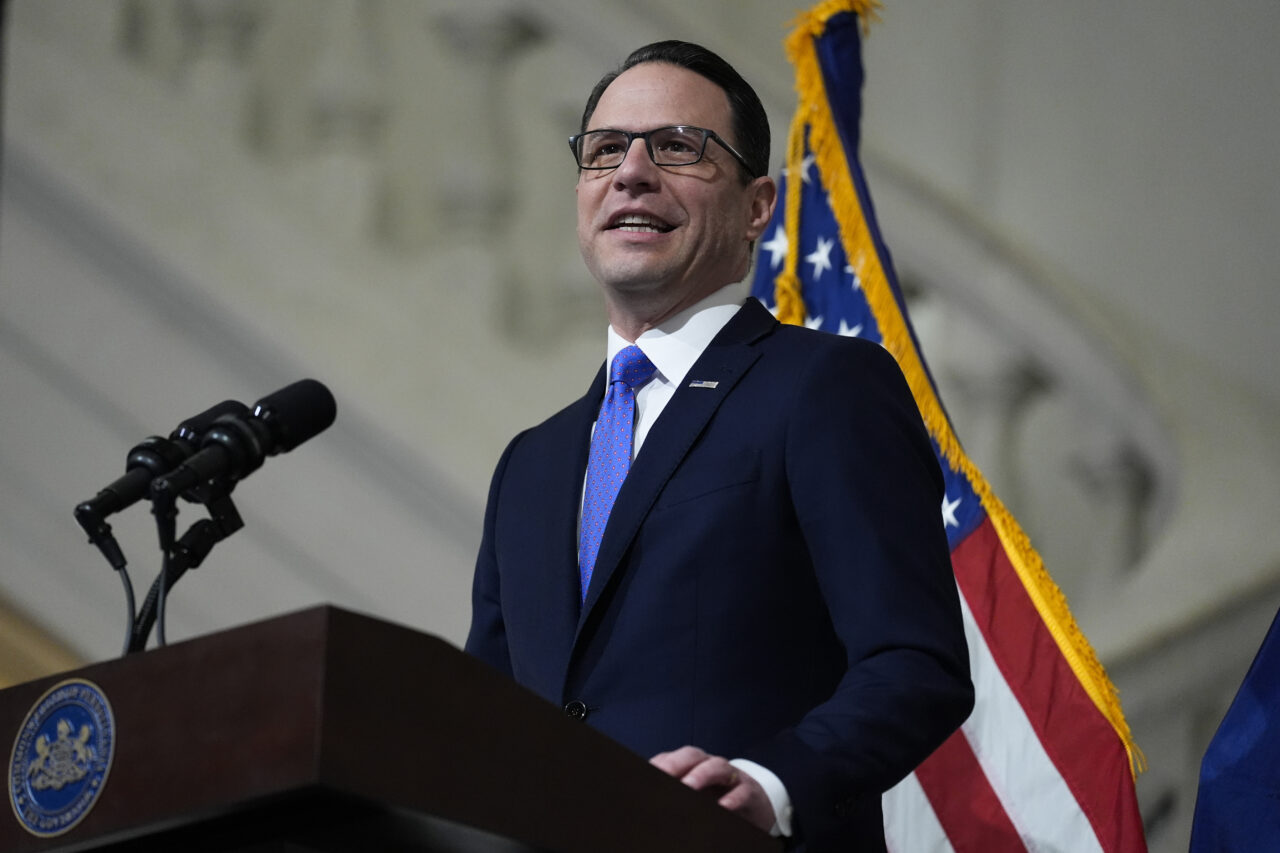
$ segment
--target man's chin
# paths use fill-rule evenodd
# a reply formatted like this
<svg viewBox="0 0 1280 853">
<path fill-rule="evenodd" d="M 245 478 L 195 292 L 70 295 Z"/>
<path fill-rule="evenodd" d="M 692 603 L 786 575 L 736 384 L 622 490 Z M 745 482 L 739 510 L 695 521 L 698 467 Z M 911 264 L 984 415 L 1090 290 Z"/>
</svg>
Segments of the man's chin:
<svg viewBox="0 0 1280 853">
<path fill-rule="evenodd" d="M 643 267 L 617 267 L 612 269 L 599 271 L 596 277 L 606 291 L 610 291 L 622 295 L 641 295 L 660 292 L 677 286 L 668 270 L 651 266 Z"/>
</svg>

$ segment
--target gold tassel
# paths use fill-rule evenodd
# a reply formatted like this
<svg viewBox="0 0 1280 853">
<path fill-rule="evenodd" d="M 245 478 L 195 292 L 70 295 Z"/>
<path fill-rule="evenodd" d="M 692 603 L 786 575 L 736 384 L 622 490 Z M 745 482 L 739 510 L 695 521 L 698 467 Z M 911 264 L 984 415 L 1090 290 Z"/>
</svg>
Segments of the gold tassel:
<svg viewBox="0 0 1280 853">
<path fill-rule="evenodd" d="M 775 279 L 775 302 L 777 319 L 781 322 L 796 325 L 802 324 L 806 318 L 806 309 L 803 299 L 797 269 L 799 258 L 799 228 L 802 182 L 800 178 L 803 169 L 805 123 L 802 112 L 798 110 L 791 124 L 788 141 L 787 168 L 788 177 L 784 217 L 788 250 L 784 258 L 783 269 Z"/>
</svg>

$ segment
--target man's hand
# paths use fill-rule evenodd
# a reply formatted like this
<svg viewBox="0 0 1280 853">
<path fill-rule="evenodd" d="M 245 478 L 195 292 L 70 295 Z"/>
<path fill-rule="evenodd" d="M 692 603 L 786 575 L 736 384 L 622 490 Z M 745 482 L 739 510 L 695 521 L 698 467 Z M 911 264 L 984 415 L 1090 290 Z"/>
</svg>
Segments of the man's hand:
<svg viewBox="0 0 1280 853">
<path fill-rule="evenodd" d="M 764 831 L 769 832 L 775 824 L 775 814 L 771 803 L 763 788 L 749 775 L 732 766 L 724 757 L 710 755 L 694 746 L 685 746 L 674 751 L 661 753 L 652 757 L 650 763 L 696 790 L 720 789 L 726 791 L 718 800 L 719 805 L 735 813 Z"/>
</svg>

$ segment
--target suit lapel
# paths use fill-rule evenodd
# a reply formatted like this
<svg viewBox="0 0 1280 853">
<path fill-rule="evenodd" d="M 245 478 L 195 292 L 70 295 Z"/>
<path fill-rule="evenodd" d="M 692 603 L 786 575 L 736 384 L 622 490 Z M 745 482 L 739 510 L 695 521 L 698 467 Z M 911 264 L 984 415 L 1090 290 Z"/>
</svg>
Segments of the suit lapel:
<svg viewBox="0 0 1280 853">
<path fill-rule="evenodd" d="M 581 596 L 578 566 L 578 520 L 583 482 L 589 451 L 590 431 L 603 398 L 605 382 L 605 370 L 603 365 L 586 395 L 573 404 L 567 414 L 564 439 L 564 455 L 561 463 L 546 465 L 549 473 L 546 488 L 550 523 L 555 531 L 556 549 L 549 564 L 548 594 L 544 603 L 549 609 L 557 645 L 563 650 L 566 664 L 579 617 Z"/>
<path fill-rule="evenodd" d="M 591 584 L 578 621 L 579 631 L 614 574 L 650 509 L 716 411 L 761 353 L 751 344 L 777 326 L 777 320 L 753 298 L 749 300 L 720 332 L 696 362 L 654 425 L 620 490 L 609 517 L 595 565 Z"/>
</svg>

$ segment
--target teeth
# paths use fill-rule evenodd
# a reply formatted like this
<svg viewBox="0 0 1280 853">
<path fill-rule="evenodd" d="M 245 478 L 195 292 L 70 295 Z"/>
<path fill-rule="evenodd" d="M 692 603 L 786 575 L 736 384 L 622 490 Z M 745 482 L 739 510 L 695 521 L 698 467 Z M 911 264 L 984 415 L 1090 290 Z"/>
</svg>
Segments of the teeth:
<svg viewBox="0 0 1280 853">
<path fill-rule="evenodd" d="M 672 230 L 672 227 L 651 216 L 645 215 L 626 215 L 615 221 L 614 228 L 631 232 L 639 232 L 662 233 Z"/>
</svg>

